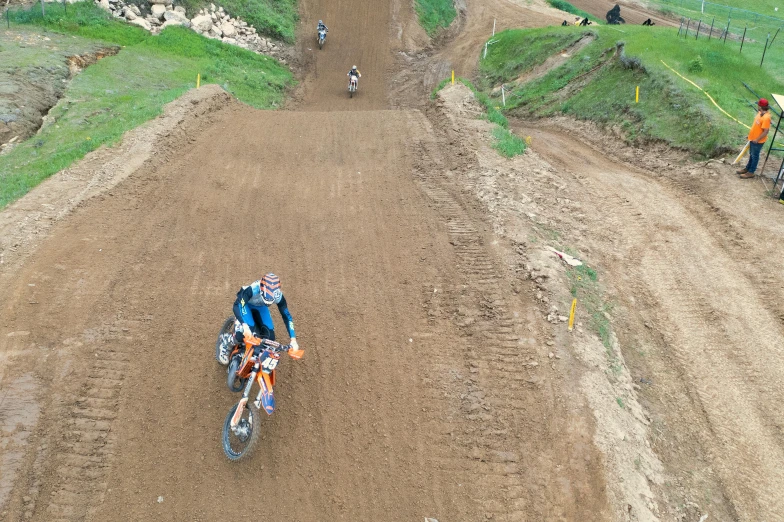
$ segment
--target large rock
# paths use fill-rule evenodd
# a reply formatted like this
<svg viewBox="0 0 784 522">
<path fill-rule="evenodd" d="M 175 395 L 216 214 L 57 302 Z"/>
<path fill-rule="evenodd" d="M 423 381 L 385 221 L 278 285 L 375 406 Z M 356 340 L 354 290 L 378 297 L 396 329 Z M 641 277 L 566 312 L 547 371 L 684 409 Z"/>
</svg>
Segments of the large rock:
<svg viewBox="0 0 784 522">
<path fill-rule="evenodd" d="M 174 11 L 183 15 L 184 17 L 186 14 L 186 10 L 184 7 L 180 6 L 175 6 L 174 9 Z"/>
<path fill-rule="evenodd" d="M 136 13 L 130 8 L 126 7 L 124 11 L 124 15 L 127 20 L 130 21 L 134 20 L 138 17 Z"/>
<path fill-rule="evenodd" d="M 107 11 L 109 11 L 111 10 L 111 6 L 108 0 L 101 0 L 98 5 L 103 9 Z"/>
<path fill-rule="evenodd" d="M 167 21 L 177 21 L 181 25 L 185 25 L 190 26 L 190 22 L 184 14 L 177 11 L 167 11 L 163 14 L 163 18 Z"/>
<path fill-rule="evenodd" d="M 139 16 L 141 16 L 141 11 L 137 5 L 134 4 L 130 6 L 131 11 L 138 17 Z"/>
<path fill-rule="evenodd" d="M 181 26 L 188 27 L 190 23 L 186 22 L 188 21 L 184 22 L 180 20 L 176 20 L 172 19 L 173 20 L 168 20 L 166 21 L 161 25 L 161 29 L 165 29 L 166 27 L 173 26 Z"/>
<path fill-rule="evenodd" d="M 191 20 L 191 24 L 193 28 L 200 32 L 208 33 L 213 26 L 211 17 L 208 15 L 201 15 L 196 17 Z"/>
<path fill-rule="evenodd" d="M 217 38 L 221 38 L 223 34 L 222 33 L 221 29 L 218 27 L 213 25 L 210 30 L 209 32 L 210 36 Z"/>
<path fill-rule="evenodd" d="M 150 31 L 152 27 L 149 22 L 142 18 L 137 18 L 133 20 L 128 21 L 130 22 L 129 23 L 136 25 L 145 29 L 148 31 Z"/>
<path fill-rule="evenodd" d="M 159 19 L 167 12 L 166 7 L 165 5 L 159 4 L 153 4 L 151 7 L 151 12 L 153 16 Z"/>
<path fill-rule="evenodd" d="M 223 23 L 220 27 L 221 30 L 223 34 L 223 36 L 228 37 L 232 37 L 236 34 L 236 30 L 233 24 L 232 23 L 227 21 Z"/>
</svg>

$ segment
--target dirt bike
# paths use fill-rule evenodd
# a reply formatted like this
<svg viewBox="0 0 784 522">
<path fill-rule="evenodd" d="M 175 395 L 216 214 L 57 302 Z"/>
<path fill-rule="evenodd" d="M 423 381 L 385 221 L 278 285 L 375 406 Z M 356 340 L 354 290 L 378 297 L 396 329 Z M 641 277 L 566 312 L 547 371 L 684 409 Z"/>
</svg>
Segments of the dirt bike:
<svg viewBox="0 0 784 522">
<path fill-rule="evenodd" d="M 322 49 L 325 42 L 326 36 L 326 30 L 323 30 L 323 29 L 318 31 L 318 44 L 320 49 Z"/>
<path fill-rule="evenodd" d="M 352 75 L 350 78 L 348 88 L 350 98 L 353 98 L 353 94 L 356 92 L 358 85 L 358 79 L 357 77 Z"/>
<path fill-rule="evenodd" d="M 236 371 L 236 378 L 244 383 L 244 392 L 239 402 L 231 408 L 225 420 L 222 433 L 222 443 L 225 454 L 230 461 L 235 462 L 250 456 L 258 440 L 261 429 L 261 409 L 270 416 L 276 407 L 273 389 L 276 379 L 276 369 L 282 353 L 287 352 L 293 359 L 301 359 L 305 350 L 293 350 L 290 345 L 284 345 L 270 340 L 249 336 L 244 338 L 245 352 Z M 258 382 L 259 391 L 255 401 L 249 402 L 249 398 L 254 382 Z"/>
</svg>

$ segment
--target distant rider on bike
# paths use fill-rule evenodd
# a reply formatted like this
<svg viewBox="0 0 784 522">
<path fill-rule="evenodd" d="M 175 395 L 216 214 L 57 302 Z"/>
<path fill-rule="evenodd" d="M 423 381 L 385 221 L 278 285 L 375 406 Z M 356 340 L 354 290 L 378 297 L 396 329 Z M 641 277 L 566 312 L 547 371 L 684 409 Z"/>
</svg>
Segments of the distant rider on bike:
<svg viewBox="0 0 784 522">
<path fill-rule="evenodd" d="M 227 334 L 221 345 L 219 362 L 225 366 L 229 361 L 229 355 L 235 346 L 243 341 L 244 337 L 254 334 L 264 339 L 275 340 L 274 326 L 268 306 L 276 303 L 289 334 L 291 347 L 295 351 L 299 350 L 294 329 L 293 319 L 288 309 L 286 300 L 282 293 L 279 277 L 269 272 L 261 279 L 241 288 L 233 305 L 233 311 L 237 322 L 234 335 Z"/>
<path fill-rule="evenodd" d="M 360 78 L 361 74 L 358 70 L 356 65 L 355 64 L 349 72 L 348 73 L 349 79 L 351 82 L 352 78 L 352 77 L 356 79 L 358 84 L 358 78 Z"/>
<path fill-rule="evenodd" d="M 324 21 L 320 20 L 318 21 L 317 32 L 319 32 L 322 30 L 324 30 L 326 32 L 328 32 L 328 28 L 327 27 L 323 22 Z"/>
</svg>

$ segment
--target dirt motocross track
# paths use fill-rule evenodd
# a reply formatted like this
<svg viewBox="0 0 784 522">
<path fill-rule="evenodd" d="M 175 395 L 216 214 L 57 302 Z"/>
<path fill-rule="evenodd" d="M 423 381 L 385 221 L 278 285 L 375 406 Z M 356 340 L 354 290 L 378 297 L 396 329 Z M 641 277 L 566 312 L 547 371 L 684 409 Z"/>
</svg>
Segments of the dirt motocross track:
<svg viewBox="0 0 784 522">
<path fill-rule="evenodd" d="M 305 0 L 299 47 L 307 71 L 292 111 L 262 112 L 243 107 L 213 86 L 193 91 L 115 149 L 100 151 L 4 210 L 0 218 L 0 431 L 0 521 L 269 519 L 302 522 L 335 520 L 412 521 L 621 521 L 702 519 L 779 520 L 782 446 L 777 414 L 780 402 L 781 308 L 763 309 L 783 297 L 778 276 L 757 279 L 758 258 L 773 259 L 778 274 L 782 259 L 770 220 L 743 218 L 764 246 L 745 244 L 733 226 L 732 202 L 739 199 L 754 217 L 770 210 L 743 185 L 721 201 L 623 160 L 614 161 L 558 130 L 533 128 L 534 151 L 512 161 L 502 159 L 487 145 L 488 130 L 462 86 L 445 89 L 437 105 L 421 110 L 427 92 L 427 65 L 404 71 L 395 55 L 417 56 L 421 35 L 410 6 L 394 2 Z M 279 273 L 305 355 L 302 361 L 283 359 L 276 388 L 277 411 L 265 421 L 260 447 L 248 462 L 229 464 L 218 439 L 226 413 L 237 399 L 225 387 L 225 371 L 212 359 L 214 339 L 238 288 L 268 271 Z M 624 311 L 644 302 L 651 315 L 631 317 L 619 335 L 623 342 L 645 331 L 656 355 L 642 365 L 655 376 L 654 392 L 638 394 L 620 354 L 619 370 L 606 368 L 605 348 L 580 320 L 571 335 L 552 306 L 571 302 L 562 264 L 531 236 L 551 228 L 590 237 L 591 262 L 606 266 L 609 290 L 634 294 L 619 303 Z M 551 10 L 495 1 L 468 4 L 463 39 L 432 54 L 432 64 L 457 63 L 469 69 L 461 44 L 481 40 L 497 4 L 516 26 L 558 23 Z M 724 313 L 698 283 L 703 272 L 713 273 L 716 291 L 741 296 L 755 323 L 746 326 L 739 304 Z M 345 74 L 353 63 L 363 72 L 356 98 L 348 99 Z M 319 17 L 331 28 L 322 52 L 311 42 Z M 588 156 L 585 174 L 569 170 L 576 155 Z M 699 252 L 700 264 L 690 265 L 688 252 Z M 743 425 L 755 428 L 747 440 L 740 436 Z"/>
</svg>

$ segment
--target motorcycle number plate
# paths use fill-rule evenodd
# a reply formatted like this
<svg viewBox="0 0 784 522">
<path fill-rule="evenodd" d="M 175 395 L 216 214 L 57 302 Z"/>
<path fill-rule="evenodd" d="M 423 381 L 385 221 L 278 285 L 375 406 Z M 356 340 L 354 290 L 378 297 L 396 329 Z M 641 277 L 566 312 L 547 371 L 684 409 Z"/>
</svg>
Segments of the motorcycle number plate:
<svg viewBox="0 0 784 522">
<path fill-rule="evenodd" d="M 280 360 L 270 357 L 266 357 L 263 361 L 261 366 L 264 373 L 271 373 L 276 367 L 279 361 Z"/>
</svg>

